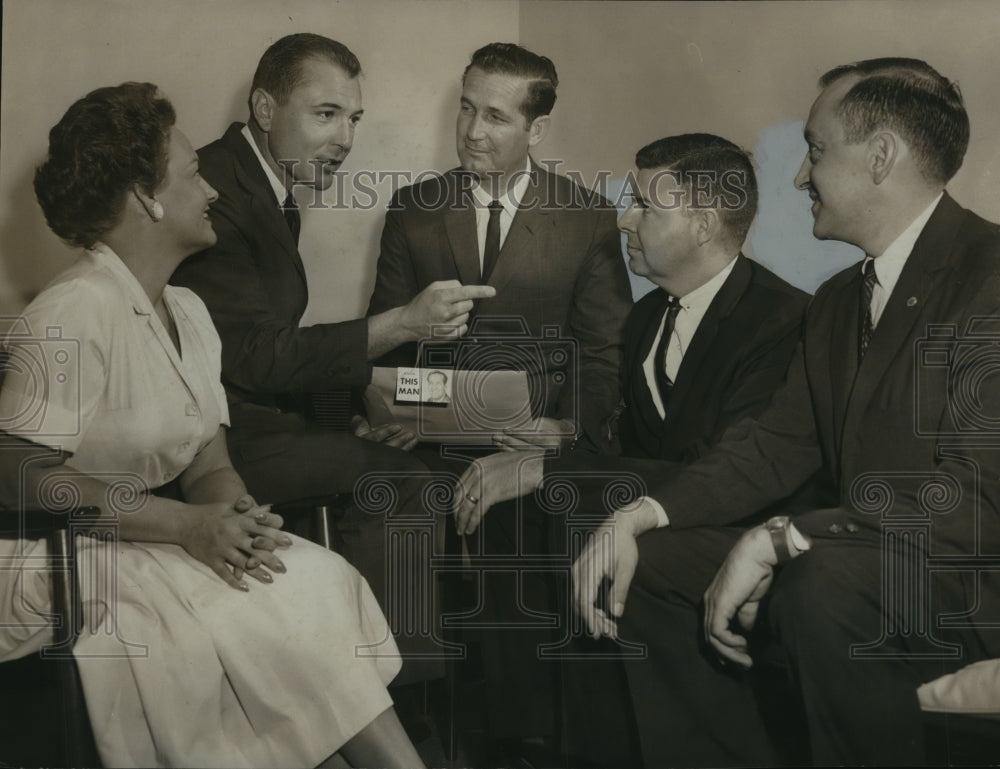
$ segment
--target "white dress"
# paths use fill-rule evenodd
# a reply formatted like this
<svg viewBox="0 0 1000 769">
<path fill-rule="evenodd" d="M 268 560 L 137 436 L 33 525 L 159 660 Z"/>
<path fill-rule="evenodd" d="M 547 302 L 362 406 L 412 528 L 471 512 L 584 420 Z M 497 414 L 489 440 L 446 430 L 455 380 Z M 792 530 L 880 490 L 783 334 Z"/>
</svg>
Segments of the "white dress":
<svg viewBox="0 0 1000 769">
<path fill-rule="evenodd" d="M 85 545 L 82 592 L 88 624 L 75 647 L 92 727 L 105 766 L 179 766 L 202 767 L 315 766 L 392 704 L 385 687 L 400 669 L 399 656 L 384 617 L 364 579 L 339 556 L 293 535 L 293 546 L 278 552 L 288 569 L 269 586 L 248 578 L 249 593 L 237 592 L 179 546 L 136 542 Z M 73 453 L 67 464 L 111 483 L 105 508 L 127 516 L 142 500 L 136 489 L 156 488 L 179 475 L 229 418 L 220 382 L 221 346 L 203 303 L 189 290 L 167 286 L 163 297 L 178 329 L 180 356 L 133 275 L 110 249 L 100 244 L 38 295 L 8 337 L 8 371 L 0 396 L 0 429 Z M 49 605 L 48 572 L 37 561 L 45 544 L 34 539 L 0 544 L 0 661 L 25 655 L 51 641 L 51 631 L 41 617 Z M 43 494 L 65 501 L 73 488 L 56 477 Z"/>
</svg>

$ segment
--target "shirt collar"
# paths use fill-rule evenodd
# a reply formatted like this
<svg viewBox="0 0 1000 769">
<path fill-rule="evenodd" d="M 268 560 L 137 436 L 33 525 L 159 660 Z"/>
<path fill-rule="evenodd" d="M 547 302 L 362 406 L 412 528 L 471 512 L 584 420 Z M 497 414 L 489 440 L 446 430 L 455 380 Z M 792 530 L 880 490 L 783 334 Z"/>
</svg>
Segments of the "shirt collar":
<svg viewBox="0 0 1000 769">
<path fill-rule="evenodd" d="M 684 310 L 690 312 L 707 309 L 734 268 L 738 256 L 735 257 L 713 277 L 708 281 L 679 299 L 678 302 Z"/>
<path fill-rule="evenodd" d="M 523 173 L 519 173 L 513 185 L 509 186 L 505 194 L 500 197 L 500 201 L 508 214 L 513 215 L 519 207 L 530 181 L 532 169 L 530 155 L 526 160 L 525 168 Z M 478 182 L 472 189 L 472 193 L 478 205 L 486 209 L 493 200 Z"/>
<path fill-rule="evenodd" d="M 879 285 L 890 294 L 915 244 L 938 204 L 943 196 L 943 191 L 932 202 L 885 250 L 881 255 L 874 259 L 874 268 Z M 873 257 L 867 257 L 862 266 Z"/>
<path fill-rule="evenodd" d="M 283 204 L 289 193 L 286 189 L 282 180 L 278 177 L 267 163 L 259 149 L 251 131 L 248 125 L 244 124 L 241 130 L 241 133 L 250 145 L 253 151 L 265 173 L 278 203 Z"/>
<path fill-rule="evenodd" d="M 127 291 L 135 312 L 140 315 L 151 315 L 155 312 L 152 303 L 136 277 L 115 252 L 105 243 L 98 241 L 87 252 L 88 257 L 92 259 L 97 265 L 111 273 Z M 171 286 L 167 285 L 164 290 L 164 298 L 168 296 Z"/>
</svg>

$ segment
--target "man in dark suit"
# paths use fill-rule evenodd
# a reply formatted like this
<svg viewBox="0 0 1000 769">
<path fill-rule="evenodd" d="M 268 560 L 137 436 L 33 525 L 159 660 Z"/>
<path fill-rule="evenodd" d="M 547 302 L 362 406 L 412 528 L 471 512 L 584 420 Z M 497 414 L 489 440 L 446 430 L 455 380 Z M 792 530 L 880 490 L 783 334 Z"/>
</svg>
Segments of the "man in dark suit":
<svg viewBox="0 0 1000 769">
<path fill-rule="evenodd" d="M 323 428 L 306 416 L 310 394 L 340 387 L 363 386 L 370 382 L 371 360 L 402 344 L 430 335 L 430 327 L 445 324 L 463 331 L 474 299 L 493 295 L 491 288 L 440 281 L 373 316 L 345 322 L 299 326 L 308 301 L 306 276 L 298 250 L 299 214 L 291 192 L 296 185 L 326 190 L 351 149 L 355 128 L 362 112 L 358 59 L 343 44 L 318 35 L 303 33 L 280 38 L 263 54 L 252 82 L 248 124 L 232 124 L 222 138 L 199 150 L 200 172 L 220 195 L 210 209 L 217 245 L 188 259 L 175 274 L 172 282 L 190 287 L 205 301 L 223 342 L 223 379 L 229 400 L 231 423 L 228 436 L 233 462 L 257 500 L 278 502 L 350 491 L 363 473 L 382 473 L 391 478 L 417 478 L 428 471 L 423 463 L 402 449 L 411 448 L 416 437 L 391 424 L 372 429 L 361 423 L 355 434 Z M 343 535 L 342 554 L 364 574 L 380 601 L 386 601 L 385 535 L 381 519 L 352 506 L 339 526 Z M 419 512 L 419 481 L 399 481 L 395 511 Z"/>
<path fill-rule="evenodd" d="M 436 281 L 457 280 L 464 284 L 484 283 L 496 288 L 496 296 L 476 304 L 473 334 L 493 338 L 540 339 L 544 366 L 527 366 L 538 420 L 522 435 L 497 434 L 496 445 L 567 445 L 577 438 L 600 442 L 600 426 L 617 404 L 622 329 L 631 303 L 627 276 L 621 259 L 613 207 L 608 201 L 533 163 L 528 152 L 546 136 L 558 78 L 550 60 L 512 44 L 494 43 L 477 50 L 465 71 L 457 125 L 457 148 L 461 167 L 397 192 L 389 206 L 382 236 L 376 283 L 369 307 L 370 315 L 407 302 Z M 407 345 L 385 359 L 388 365 L 413 365 L 417 352 Z M 545 354 L 561 338 L 576 341 L 578 356 Z"/>
<path fill-rule="evenodd" d="M 574 453 L 544 460 L 545 482 L 571 482 L 582 496 L 575 510 L 592 517 L 604 507 L 605 488 L 627 472 L 652 485 L 675 466 L 703 455 L 732 424 L 761 413 L 783 380 L 796 345 L 808 296 L 740 253 L 757 208 L 757 186 L 749 155 L 731 142 L 707 133 L 662 138 L 637 151 L 632 204 L 617 225 L 626 235 L 631 271 L 652 280 L 658 287 L 635 305 L 626 325 L 622 371 L 623 410 L 618 420 L 621 457 Z M 627 705 L 615 696 L 618 672 L 613 663 L 604 660 L 564 666 L 561 677 L 572 751 L 599 761 L 620 761 L 621 738 L 627 733 Z M 551 701 L 546 688 L 557 658 L 538 659 L 539 643 L 553 642 L 564 632 L 509 630 L 494 642 L 484 658 L 504 681 L 494 722 L 506 716 L 508 736 L 522 735 L 538 722 L 528 702 Z M 465 493 L 458 495 L 457 522 L 460 533 L 471 533 L 490 506 L 511 496 L 531 492 L 542 482 L 543 454 L 507 453 L 481 458 L 462 476 L 462 488 L 480 501 L 474 505 Z M 524 504 L 514 515 L 491 510 L 484 525 L 491 552 L 539 553 L 568 557 L 565 517 Z M 516 605 L 511 594 L 487 591 L 489 606 L 500 624 L 514 625 L 525 605 L 536 611 L 553 610 L 540 574 L 523 574 L 523 605 Z M 601 708 L 590 696 L 600 675 Z M 584 655 L 597 651 L 587 644 L 577 644 L 577 653 Z M 596 719 L 573 706 L 581 702 Z M 570 601 L 562 599 L 562 617 Z"/>
<path fill-rule="evenodd" d="M 597 536 L 574 566 L 577 607 L 592 632 L 646 643 L 649 659 L 626 664 L 646 765 L 765 765 L 774 761 L 773 749 L 742 668 L 751 666 L 751 630 L 760 612 L 768 628 L 758 627 L 789 675 L 808 725 L 771 724 L 782 741 L 807 734 L 814 762 L 821 765 L 918 765 L 925 762 L 917 685 L 976 659 L 1000 653 L 996 631 L 988 628 L 1000 594 L 976 556 L 1000 549 L 1000 464 L 991 430 L 1000 399 L 1000 381 L 981 327 L 1000 311 L 1000 229 L 961 208 L 943 190 L 962 162 L 969 135 L 969 121 L 958 89 L 924 62 L 906 59 L 878 59 L 840 67 L 825 75 L 805 128 L 809 151 L 795 182 L 813 198 L 814 235 L 852 243 L 865 251 L 865 261 L 827 280 L 814 297 L 787 381 L 757 422 L 730 432 L 712 451 L 650 490 L 662 509 L 647 505 L 616 513 L 601 533 L 613 537 L 614 547 L 601 549 Z M 819 472 L 826 506 L 743 531 L 729 527 Z M 612 580 L 609 606 L 594 605 L 603 578 Z M 963 557 L 963 574 L 951 561 Z"/>
</svg>

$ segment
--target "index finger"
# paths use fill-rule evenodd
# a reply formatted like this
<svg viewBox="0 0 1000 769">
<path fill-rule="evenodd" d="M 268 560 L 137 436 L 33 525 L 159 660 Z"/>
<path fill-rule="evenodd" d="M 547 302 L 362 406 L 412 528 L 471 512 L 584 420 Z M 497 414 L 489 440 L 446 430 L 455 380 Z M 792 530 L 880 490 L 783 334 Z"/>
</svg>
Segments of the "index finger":
<svg viewBox="0 0 1000 769">
<path fill-rule="evenodd" d="M 576 583 L 574 590 L 578 610 L 586 625 L 589 634 L 596 637 L 600 634 L 600 626 L 598 622 L 597 609 L 595 605 L 603 571 L 594 562 L 594 556 L 597 549 L 592 540 L 585 553 L 578 561 L 574 569 L 574 576 Z"/>
<path fill-rule="evenodd" d="M 461 287 L 461 282 L 456 279 L 450 279 L 446 280 L 442 280 L 434 281 L 428 285 L 428 289 L 435 290 L 447 289 L 455 287 Z"/>
<path fill-rule="evenodd" d="M 403 429 L 402 425 L 395 423 L 380 426 L 376 428 L 369 430 L 363 437 L 376 443 L 381 443 L 386 441 L 387 439 L 400 433 Z"/>
<path fill-rule="evenodd" d="M 745 637 L 730 630 L 729 626 L 733 613 L 722 607 L 709 594 L 706 601 L 705 628 L 705 638 L 721 656 L 744 667 L 752 666 L 752 660 L 745 652 L 747 645 L 747 641 Z"/>
<path fill-rule="evenodd" d="M 284 523 L 282 516 L 272 512 L 269 505 L 267 509 L 258 508 L 246 517 L 254 522 L 252 524 L 243 526 L 246 531 L 252 531 L 257 529 L 254 525 L 266 527 L 273 529 L 281 529 Z M 268 532 L 266 536 L 272 536 L 272 532 Z"/>
<path fill-rule="evenodd" d="M 483 285 L 469 285 L 450 288 L 442 289 L 441 294 L 441 298 L 450 303 L 494 297 L 496 294 L 496 289 L 491 286 Z"/>
<path fill-rule="evenodd" d="M 743 637 L 724 629 L 721 636 L 711 635 L 708 640 L 720 656 L 745 668 L 752 668 L 752 658 L 745 652 L 746 646 L 746 641 Z"/>
</svg>

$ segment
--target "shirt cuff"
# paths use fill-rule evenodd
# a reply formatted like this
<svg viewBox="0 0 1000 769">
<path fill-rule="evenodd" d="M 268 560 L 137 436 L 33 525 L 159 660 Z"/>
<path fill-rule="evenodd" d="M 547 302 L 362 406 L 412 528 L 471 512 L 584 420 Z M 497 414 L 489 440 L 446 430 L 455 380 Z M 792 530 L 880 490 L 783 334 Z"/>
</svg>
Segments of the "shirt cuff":
<svg viewBox="0 0 1000 769">
<path fill-rule="evenodd" d="M 788 530 L 792 545 L 793 545 L 796 551 L 803 552 L 809 550 L 811 547 L 811 543 L 798 530 L 793 523 L 789 523 Z"/>
<path fill-rule="evenodd" d="M 669 525 L 669 518 L 663 506 L 656 500 L 650 497 L 645 496 L 636 501 L 649 503 L 648 504 L 655 510 L 657 518 L 656 528 L 660 528 L 665 527 Z"/>
</svg>

